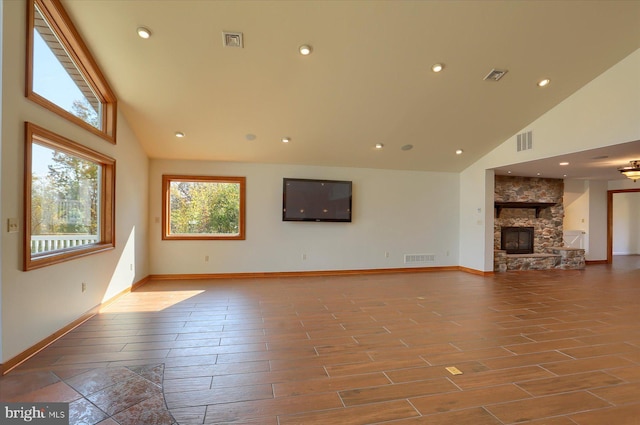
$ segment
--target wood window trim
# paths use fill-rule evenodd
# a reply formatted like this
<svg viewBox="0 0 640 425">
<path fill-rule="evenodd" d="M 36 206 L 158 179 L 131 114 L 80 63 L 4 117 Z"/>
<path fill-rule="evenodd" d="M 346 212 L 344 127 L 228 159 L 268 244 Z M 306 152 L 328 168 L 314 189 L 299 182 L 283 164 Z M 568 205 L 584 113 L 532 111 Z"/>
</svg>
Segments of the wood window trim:
<svg viewBox="0 0 640 425">
<path fill-rule="evenodd" d="M 27 98 L 36 103 L 113 144 L 116 144 L 117 104 L 116 97 L 86 45 L 59 0 L 27 0 L 27 42 L 25 90 Z M 102 105 L 101 124 L 103 128 L 98 129 L 33 91 L 34 39 L 34 30 L 35 8 L 36 4 L 73 61 L 94 91 Z"/>
<path fill-rule="evenodd" d="M 246 240 L 246 177 L 215 176 L 201 176 L 179 175 L 162 175 L 162 240 Z M 173 235 L 169 233 L 170 225 L 170 205 L 169 201 L 170 195 L 170 183 L 174 181 L 197 182 L 219 182 L 238 183 L 240 188 L 239 234 L 231 236 L 222 236 L 206 234 L 200 235 L 196 234 L 192 235 Z"/>
<path fill-rule="evenodd" d="M 25 129 L 24 195 L 23 262 L 23 270 L 26 271 L 64 262 L 77 258 L 113 249 L 115 244 L 115 159 L 109 157 L 29 122 L 25 122 Z M 33 141 L 62 152 L 100 164 L 102 172 L 100 182 L 100 243 L 70 248 L 32 257 L 31 252 L 31 201 L 32 179 L 32 147 Z"/>
</svg>

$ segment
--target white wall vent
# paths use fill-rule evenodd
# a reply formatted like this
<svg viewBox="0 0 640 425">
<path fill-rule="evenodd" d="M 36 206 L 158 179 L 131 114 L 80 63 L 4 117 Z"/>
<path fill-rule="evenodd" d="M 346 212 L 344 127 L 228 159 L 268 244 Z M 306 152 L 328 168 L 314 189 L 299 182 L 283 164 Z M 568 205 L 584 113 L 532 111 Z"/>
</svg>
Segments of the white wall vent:
<svg viewBox="0 0 640 425">
<path fill-rule="evenodd" d="M 404 262 L 405 264 L 414 263 L 420 263 L 435 262 L 435 255 L 433 254 L 405 254 L 404 257 Z"/>
<path fill-rule="evenodd" d="M 517 135 L 517 152 L 528 150 L 532 149 L 532 131 L 528 131 Z"/>
<path fill-rule="evenodd" d="M 226 47 L 230 47 L 243 48 L 243 32 L 223 32 L 223 45 Z"/>
</svg>

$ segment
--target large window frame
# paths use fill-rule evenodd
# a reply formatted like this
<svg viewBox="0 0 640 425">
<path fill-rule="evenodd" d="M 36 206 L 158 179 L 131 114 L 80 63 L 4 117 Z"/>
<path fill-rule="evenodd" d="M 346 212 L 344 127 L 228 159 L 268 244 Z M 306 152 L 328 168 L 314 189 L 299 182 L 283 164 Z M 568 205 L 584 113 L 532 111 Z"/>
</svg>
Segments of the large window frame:
<svg viewBox="0 0 640 425">
<path fill-rule="evenodd" d="M 168 175 L 162 175 L 162 240 L 246 240 L 246 177 L 210 176 L 169 175 Z M 235 234 L 186 233 L 172 234 L 170 221 L 171 217 L 171 206 L 170 202 L 171 198 L 170 190 L 172 182 L 205 183 L 234 183 L 239 185 L 239 211 L 238 220 L 239 232 Z"/>
<path fill-rule="evenodd" d="M 94 59 L 59 0 L 28 0 L 27 22 L 26 87 L 26 97 L 36 103 L 81 127 L 101 137 L 111 143 L 116 144 L 117 99 Z M 95 127 L 53 102 L 33 91 L 34 81 L 34 30 L 36 23 L 36 5 L 56 39 L 64 47 L 64 52 L 55 53 L 70 59 L 73 63 L 69 67 L 75 66 L 80 73 L 82 79 L 101 104 L 99 116 L 100 122 L 100 128 Z"/>
<path fill-rule="evenodd" d="M 25 122 L 25 129 L 24 194 L 23 269 L 26 271 L 68 261 L 77 258 L 113 249 L 115 245 L 115 172 L 116 160 L 29 122 Z M 32 147 L 34 143 L 62 153 L 96 163 L 100 166 L 98 207 L 99 211 L 98 218 L 99 242 L 37 254 L 31 254 L 32 204 L 32 168 L 33 162 Z"/>
</svg>

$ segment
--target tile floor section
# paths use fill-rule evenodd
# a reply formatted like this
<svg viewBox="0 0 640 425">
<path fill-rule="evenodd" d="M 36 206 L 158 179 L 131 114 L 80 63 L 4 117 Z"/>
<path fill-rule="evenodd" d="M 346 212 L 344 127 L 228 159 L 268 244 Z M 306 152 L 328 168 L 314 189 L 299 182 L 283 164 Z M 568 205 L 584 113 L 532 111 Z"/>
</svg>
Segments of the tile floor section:
<svg viewBox="0 0 640 425">
<path fill-rule="evenodd" d="M 402 425 L 503 425 L 524 423 L 538 425 L 640 425 L 640 255 L 612 265 L 592 265 L 581 271 L 547 271 L 509 272 L 482 277 L 460 272 L 439 272 L 334 277 L 197 281 L 154 281 L 128 295 L 0 379 L 0 401 L 70 401 L 73 425 L 241 424 L 246 425 L 358 425 L 379 424 Z M 464 373 L 454 376 L 445 369 L 453 365 Z"/>
<path fill-rule="evenodd" d="M 76 369 L 60 370 L 56 372 L 45 371 L 10 374 L 0 379 L 0 400 L 7 402 L 60 402 L 69 403 L 69 424 L 132 425 L 149 425 L 162 424 L 171 425 L 176 423 L 166 407 L 162 389 L 164 370 L 163 364 L 141 366 L 96 368 L 84 370 Z"/>
</svg>

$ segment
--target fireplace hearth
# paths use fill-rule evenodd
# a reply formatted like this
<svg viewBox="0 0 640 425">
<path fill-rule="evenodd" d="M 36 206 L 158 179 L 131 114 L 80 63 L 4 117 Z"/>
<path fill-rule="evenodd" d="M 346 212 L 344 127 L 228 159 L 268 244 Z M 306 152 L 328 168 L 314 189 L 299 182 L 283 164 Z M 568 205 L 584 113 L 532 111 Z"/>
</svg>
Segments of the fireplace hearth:
<svg viewBox="0 0 640 425">
<path fill-rule="evenodd" d="M 508 254 L 532 254 L 534 251 L 534 227 L 501 227 L 501 249 L 505 251 Z"/>
</svg>

